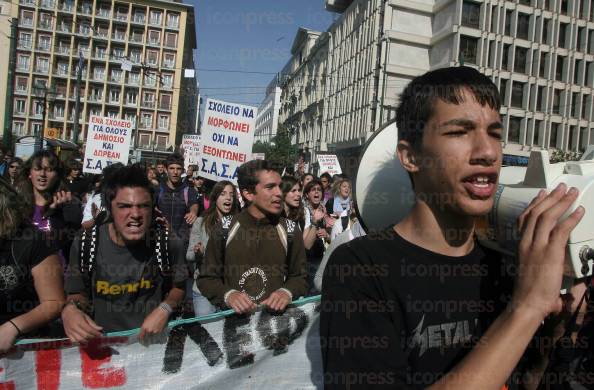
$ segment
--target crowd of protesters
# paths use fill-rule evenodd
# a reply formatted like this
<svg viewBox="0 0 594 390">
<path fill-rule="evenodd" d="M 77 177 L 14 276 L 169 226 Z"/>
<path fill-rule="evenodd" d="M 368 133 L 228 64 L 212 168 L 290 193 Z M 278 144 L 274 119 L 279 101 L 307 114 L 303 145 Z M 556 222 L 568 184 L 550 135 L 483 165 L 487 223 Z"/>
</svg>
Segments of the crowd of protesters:
<svg viewBox="0 0 594 390">
<path fill-rule="evenodd" d="M 200 176 L 196 166 L 190 165 L 185 171 L 183 158 L 176 153 L 156 164 L 132 165 L 114 164 L 106 167 L 101 175 L 83 174 L 81 159 L 71 158 L 63 162 L 52 151 L 40 150 L 25 161 L 3 153 L 0 187 L 0 269 L 0 293 L 4 302 L 0 310 L 0 353 L 8 351 L 18 338 L 67 336 L 74 341 L 84 341 L 106 332 L 141 327 L 143 333 L 159 333 L 172 315 L 201 316 L 230 308 L 240 312 L 259 303 L 281 311 L 292 299 L 320 293 L 320 283 L 313 284 L 328 245 L 342 232 L 350 229 L 356 219 L 351 199 L 351 181 L 345 176 L 324 174 L 319 178 L 310 173 L 282 176 L 266 162 L 246 164 L 239 186 L 227 180 L 215 182 Z M 292 264 L 279 280 L 276 290 L 253 295 L 233 294 L 238 287 L 221 290 L 225 296 L 218 296 L 212 286 L 240 286 L 218 274 L 215 284 L 206 260 L 230 263 L 219 250 L 224 220 L 240 222 L 246 233 L 262 234 L 261 226 L 266 218 L 274 232 L 279 219 L 295 227 L 284 239 L 290 243 L 285 250 Z M 240 239 L 226 244 L 228 253 L 251 266 L 269 251 L 272 263 L 278 257 L 271 248 L 276 244 L 262 235 L 263 248 L 258 246 L 251 261 Z M 263 177 L 270 177 L 278 193 L 270 195 L 271 205 L 262 200 Z M 163 242 L 153 228 L 158 225 L 167 232 Z M 134 298 L 116 301 L 123 292 L 135 292 Z M 147 270 L 154 257 L 159 269 Z M 139 238 L 133 235 L 141 230 L 145 236 Z M 127 315 L 117 319 L 117 312 Z"/>
</svg>

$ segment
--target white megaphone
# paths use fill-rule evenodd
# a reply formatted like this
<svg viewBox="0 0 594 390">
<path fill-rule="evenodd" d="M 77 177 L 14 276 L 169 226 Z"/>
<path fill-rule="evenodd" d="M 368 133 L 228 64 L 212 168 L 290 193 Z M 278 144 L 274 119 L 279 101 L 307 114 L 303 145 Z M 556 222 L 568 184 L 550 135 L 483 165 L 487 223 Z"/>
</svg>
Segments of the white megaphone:
<svg viewBox="0 0 594 390">
<path fill-rule="evenodd" d="M 586 215 L 572 231 L 567 248 L 566 279 L 572 279 L 592 275 L 594 259 L 594 217 L 591 212 L 594 207 L 594 147 L 589 147 L 581 161 L 550 164 L 547 151 L 536 151 L 531 153 L 528 167 L 503 167 L 500 174 L 498 188 L 496 192 L 494 206 L 490 213 L 479 221 L 477 235 L 482 244 L 506 255 L 515 256 L 519 237 L 517 233 L 517 218 L 541 189 L 553 190 L 561 182 L 577 188 L 580 192 L 579 197 L 567 214 L 572 213 L 580 204 L 586 208 Z M 360 222 L 366 231 L 385 228 L 398 222 L 408 214 L 414 204 L 415 199 L 408 173 L 404 170 L 396 156 L 398 137 L 396 123 L 391 123 L 376 132 L 366 145 L 361 156 L 354 186 L 355 206 Z"/>
</svg>

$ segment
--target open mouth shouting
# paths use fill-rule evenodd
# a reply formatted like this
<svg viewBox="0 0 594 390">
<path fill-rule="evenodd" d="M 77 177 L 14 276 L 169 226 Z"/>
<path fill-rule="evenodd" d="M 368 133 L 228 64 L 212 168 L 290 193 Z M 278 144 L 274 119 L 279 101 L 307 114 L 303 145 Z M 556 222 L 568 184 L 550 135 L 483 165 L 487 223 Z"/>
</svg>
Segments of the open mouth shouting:
<svg viewBox="0 0 594 390">
<path fill-rule="evenodd" d="M 488 199 L 494 194 L 496 187 L 498 176 L 496 172 L 491 171 L 487 172 L 482 172 L 473 174 L 463 179 L 463 184 L 465 188 L 472 198 L 479 199 L 483 200 Z"/>
</svg>

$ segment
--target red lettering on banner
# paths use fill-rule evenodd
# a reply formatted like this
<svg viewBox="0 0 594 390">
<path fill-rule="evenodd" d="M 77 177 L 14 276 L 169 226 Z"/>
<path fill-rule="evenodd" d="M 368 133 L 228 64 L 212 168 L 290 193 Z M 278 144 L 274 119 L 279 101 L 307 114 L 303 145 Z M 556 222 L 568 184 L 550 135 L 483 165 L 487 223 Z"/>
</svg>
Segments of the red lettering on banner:
<svg viewBox="0 0 594 390">
<path fill-rule="evenodd" d="M 123 343 L 128 339 L 124 337 L 107 338 L 91 340 L 86 348 L 80 347 L 82 378 L 83 386 L 87 388 L 106 388 L 119 387 L 125 385 L 127 381 L 127 377 L 125 368 L 119 367 L 101 368 L 101 366 L 111 361 L 112 351 L 108 344 L 119 344 Z"/>
<path fill-rule="evenodd" d="M 16 387 L 13 381 L 8 381 L 10 382 L 6 382 L 0 383 L 0 390 L 15 390 Z M 5 370 L 2 368 L 0 368 L 0 373 Z"/>
<path fill-rule="evenodd" d="M 61 351 L 56 349 L 52 349 L 48 350 L 40 350 L 35 353 L 36 363 L 37 390 L 58 390 L 60 383 L 61 357 Z"/>
</svg>

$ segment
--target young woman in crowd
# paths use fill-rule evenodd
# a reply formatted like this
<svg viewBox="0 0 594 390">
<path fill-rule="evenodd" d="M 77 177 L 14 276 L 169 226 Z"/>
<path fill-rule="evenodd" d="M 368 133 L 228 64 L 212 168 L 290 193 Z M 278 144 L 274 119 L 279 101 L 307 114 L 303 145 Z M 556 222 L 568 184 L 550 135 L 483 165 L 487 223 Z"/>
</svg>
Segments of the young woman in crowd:
<svg viewBox="0 0 594 390">
<path fill-rule="evenodd" d="M 154 188 L 157 191 L 160 185 L 158 178 L 158 173 L 156 169 L 152 167 L 148 166 L 150 167 L 147 167 L 147 176 L 151 184 Z"/>
<path fill-rule="evenodd" d="M 63 169 L 57 156 L 52 151 L 42 150 L 33 154 L 25 163 L 17 181 L 17 189 L 32 213 L 28 216 L 30 221 L 50 239 L 54 241 L 61 251 L 60 257 L 63 265 L 68 257 L 72 241 L 73 233 L 81 228 L 82 213 L 81 202 L 66 191 L 62 182 L 63 178 Z"/>
<path fill-rule="evenodd" d="M 302 199 L 301 186 L 297 179 L 291 176 L 283 176 L 282 178 L 281 189 L 283 194 L 284 212 L 282 216 L 298 223 L 301 230 L 303 231 L 304 227 L 304 209 Z"/>
<path fill-rule="evenodd" d="M 305 173 L 301 178 L 301 188 L 304 189 L 308 183 L 315 179 L 315 177 L 313 174 L 309 173 Z"/>
<path fill-rule="evenodd" d="M 13 157 L 8 160 L 7 167 L 4 173 L 4 179 L 13 186 L 17 183 L 16 182 L 17 178 L 23 165 L 23 161 L 17 157 Z"/>
<path fill-rule="evenodd" d="M 48 336 L 46 325 L 58 317 L 65 301 L 62 278 L 63 272 L 55 248 L 46 241 L 41 233 L 27 222 L 29 215 L 28 205 L 21 200 L 21 195 L 4 179 L 0 177 L 0 268 L 3 272 L 0 276 L 0 343 L 0 354 L 6 352 L 14 345 L 17 338 L 26 335 L 30 337 Z"/>
<path fill-rule="evenodd" d="M 198 271 L 205 253 L 209 238 L 213 233 L 216 224 L 225 216 L 233 215 L 239 212 L 239 204 L 235 185 L 229 181 L 222 180 L 216 183 L 211 192 L 209 198 L 210 207 L 205 211 L 204 216 L 198 217 L 192 227 L 186 258 L 191 267 L 195 269 L 192 298 L 195 315 L 200 316 L 206 315 L 215 312 L 216 308 L 202 295 L 198 289 L 195 281 L 198 276 Z"/>
<path fill-rule="evenodd" d="M 329 214 L 333 214 L 335 217 L 339 217 L 344 214 L 346 216 L 351 207 L 351 182 L 348 178 L 339 179 L 335 186 L 335 190 L 333 194 L 333 198 L 329 199 L 326 204 L 326 208 Z"/>
<path fill-rule="evenodd" d="M 202 215 L 209 207 L 209 202 L 207 188 L 206 183 L 206 179 L 198 175 L 193 181 L 194 188 L 196 192 L 199 208 L 199 214 L 197 215 Z"/>
<path fill-rule="evenodd" d="M 322 203 L 326 206 L 328 200 L 332 198 L 333 198 L 332 189 L 331 191 L 332 183 L 332 179 L 331 175 L 327 172 L 323 172 L 320 177 L 320 181 L 322 184 L 323 194 L 323 198 Z"/>
<path fill-rule="evenodd" d="M 310 293 L 316 292 L 313 289 L 313 279 L 323 257 L 326 243 L 329 238 L 328 230 L 328 222 L 332 220 L 327 213 L 325 207 L 322 203 L 323 196 L 321 183 L 318 179 L 314 179 L 307 184 L 304 189 L 304 194 L 305 198 L 304 205 L 304 230 L 303 228 L 304 242 L 308 263 L 309 284 L 311 289 Z"/>
<path fill-rule="evenodd" d="M 65 178 L 64 183 L 66 191 L 71 192 L 73 196 L 75 196 L 82 200 L 83 195 L 86 191 L 87 184 L 85 180 L 81 177 L 82 171 L 82 164 L 78 161 L 74 159 L 71 159 L 65 162 Z"/>
</svg>

